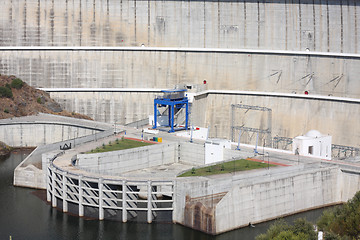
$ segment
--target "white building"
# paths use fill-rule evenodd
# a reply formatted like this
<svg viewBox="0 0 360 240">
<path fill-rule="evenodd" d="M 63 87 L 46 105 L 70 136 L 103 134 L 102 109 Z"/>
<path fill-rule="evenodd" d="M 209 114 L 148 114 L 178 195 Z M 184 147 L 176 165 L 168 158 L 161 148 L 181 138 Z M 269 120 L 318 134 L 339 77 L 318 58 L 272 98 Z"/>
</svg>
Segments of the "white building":
<svg viewBox="0 0 360 240">
<path fill-rule="evenodd" d="M 219 162 L 224 161 L 224 149 L 231 149 L 231 143 L 229 140 L 221 139 L 208 139 L 205 143 L 205 164 L 209 164 Z"/>
<path fill-rule="evenodd" d="M 306 136 L 298 136 L 293 139 L 293 152 L 294 154 L 298 154 L 303 156 L 307 156 L 322 157 L 320 158 L 331 160 L 331 147 L 332 137 L 328 135 L 322 135 L 319 131 L 315 130 L 311 130 L 304 135 Z"/>
</svg>

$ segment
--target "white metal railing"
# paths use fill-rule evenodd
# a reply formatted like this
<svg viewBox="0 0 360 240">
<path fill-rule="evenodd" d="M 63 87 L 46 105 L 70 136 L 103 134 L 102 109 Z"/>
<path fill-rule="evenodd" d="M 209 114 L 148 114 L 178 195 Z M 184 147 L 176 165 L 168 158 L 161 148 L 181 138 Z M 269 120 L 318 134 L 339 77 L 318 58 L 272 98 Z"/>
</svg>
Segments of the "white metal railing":
<svg viewBox="0 0 360 240">
<path fill-rule="evenodd" d="M 147 222 L 151 223 L 153 219 L 157 216 L 156 211 L 173 211 L 174 181 L 135 180 L 137 181 L 124 179 L 120 180 L 116 179 L 112 179 L 96 178 L 83 175 L 79 175 L 64 171 L 56 167 L 51 161 L 47 169 L 46 183 L 47 195 L 47 201 L 51 202 L 53 207 L 56 207 L 58 200 L 62 201 L 63 212 L 68 212 L 68 203 L 72 203 L 78 206 L 78 216 L 84 216 L 84 207 L 90 207 L 98 209 L 99 220 L 104 220 L 104 211 L 113 216 L 117 214 L 116 210 L 121 210 L 122 214 L 122 221 L 127 222 L 128 216 L 132 217 L 136 217 L 138 211 L 147 211 Z M 158 195 L 169 196 L 171 199 L 159 199 Z"/>
</svg>

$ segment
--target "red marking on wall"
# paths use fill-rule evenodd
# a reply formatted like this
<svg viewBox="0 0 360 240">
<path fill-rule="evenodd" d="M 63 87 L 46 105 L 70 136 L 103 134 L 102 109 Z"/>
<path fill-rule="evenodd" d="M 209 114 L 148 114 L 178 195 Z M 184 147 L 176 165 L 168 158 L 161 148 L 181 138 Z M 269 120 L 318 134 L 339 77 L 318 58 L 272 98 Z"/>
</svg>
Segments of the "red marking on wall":
<svg viewBox="0 0 360 240">
<path fill-rule="evenodd" d="M 124 138 L 126 139 L 136 141 L 150 143 L 154 144 L 158 144 L 158 142 L 144 140 L 135 138 L 125 137 Z"/>
<path fill-rule="evenodd" d="M 274 162 L 269 161 L 269 164 L 281 166 L 291 166 L 289 165 L 280 163 Z M 253 158 L 249 158 L 245 159 L 248 160 L 256 162 L 263 162 L 267 163 L 267 161 L 265 161 Z"/>
</svg>

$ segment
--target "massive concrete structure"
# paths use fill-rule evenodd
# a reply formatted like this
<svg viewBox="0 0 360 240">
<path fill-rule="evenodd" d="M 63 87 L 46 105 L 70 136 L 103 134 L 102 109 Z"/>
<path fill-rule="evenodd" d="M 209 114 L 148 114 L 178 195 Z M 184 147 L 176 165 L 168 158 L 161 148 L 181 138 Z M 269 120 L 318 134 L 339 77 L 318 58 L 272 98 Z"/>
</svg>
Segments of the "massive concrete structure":
<svg viewBox="0 0 360 240">
<path fill-rule="evenodd" d="M 360 147 L 360 135 L 351 130 L 360 128 L 356 117 L 359 113 L 360 84 L 357 78 L 360 73 L 359 5 L 355 0 L 269 1 L 240 0 L 236 1 L 89 1 L 74 0 L 65 2 L 20 0 L 22 1 L 3 1 L 0 18 L 0 43 L 3 47 L 0 53 L 0 73 L 17 75 L 32 86 L 50 88 L 51 96 L 60 102 L 66 109 L 86 114 L 98 120 L 125 124 L 145 118 L 152 113 L 152 101 L 158 89 L 171 88 L 180 83 L 199 85 L 206 79 L 208 92 L 195 98 L 191 119 L 194 124 L 202 126 L 211 126 L 211 136 L 230 137 L 230 105 L 239 103 L 273 108 L 272 135 L 292 138 L 313 129 L 333 136 L 333 142 L 337 144 Z M 241 116 L 245 123 L 252 122 L 252 127 L 263 128 L 264 117 L 249 115 Z M 300 94 L 306 91 L 310 94 L 299 98 L 290 97 L 286 94 Z M 261 91 L 257 96 L 235 91 Z M 74 88 L 95 88 L 87 92 L 80 90 L 74 92 Z M 330 96 L 326 99 L 311 98 L 315 95 Z M 108 88 L 118 88 L 117 92 Z"/>
</svg>

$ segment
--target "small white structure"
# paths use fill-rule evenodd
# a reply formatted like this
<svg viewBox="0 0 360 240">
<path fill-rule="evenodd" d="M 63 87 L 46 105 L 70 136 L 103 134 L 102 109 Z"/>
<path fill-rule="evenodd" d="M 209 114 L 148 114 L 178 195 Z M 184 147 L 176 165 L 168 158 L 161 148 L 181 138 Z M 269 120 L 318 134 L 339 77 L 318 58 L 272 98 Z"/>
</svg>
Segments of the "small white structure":
<svg viewBox="0 0 360 240">
<path fill-rule="evenodd" d="M 202 140 L 206 140 L 208 137 L 208 128 L 194 127 L 196 126 L 192 127 L 190 125 L 190 129 L 186 131 L 180 131 L 176 133 L 176 136 L 189 138 Z"/>
<path fill-rule="evenodd" d="M 224 160 L 224 148 L 231 149 L 231 143 L 229 140 L 221 139 L 208 139 L 205 143 L 205 164 L 209 164 L 219 162 Z"/>
<path fill-rule="evenodd" d="M 315 130 L 311 130 L 304 135 L 306 136 L 298 136 L 293 139 L 293 153 L 297 155 L 307 156 L 322 157 L 320 158 L 331 160 L 331 147 L 332 137 L 328 135 L 322 135 L 319 131 Z"/>
</svg>

